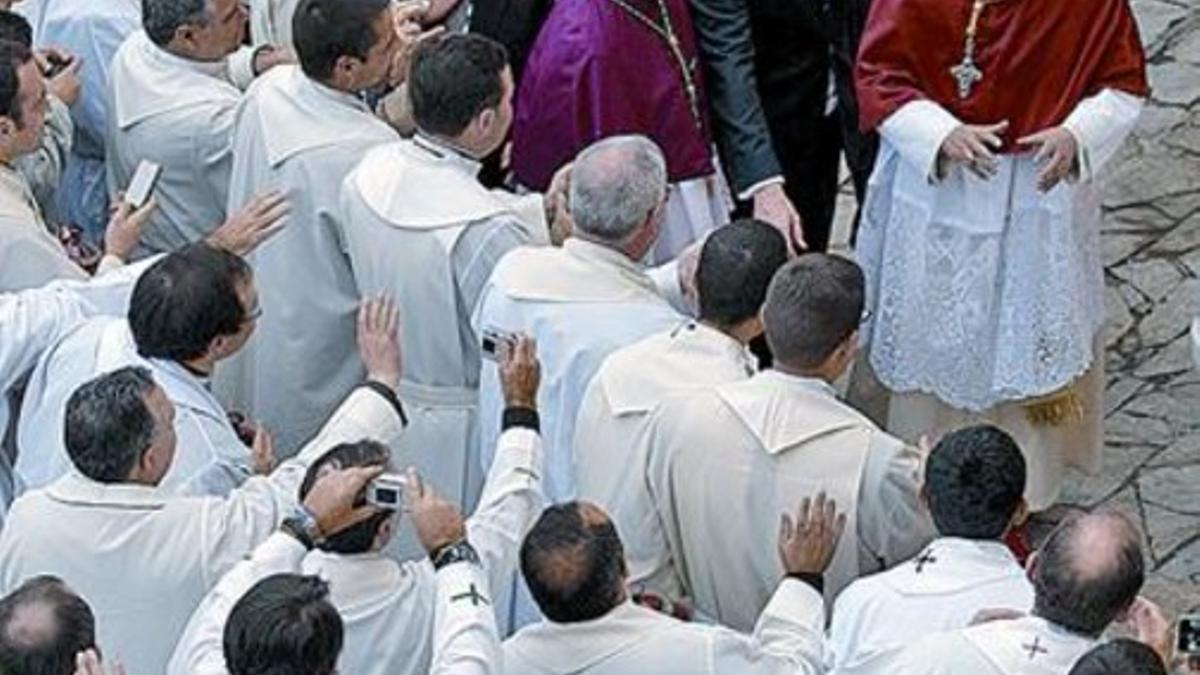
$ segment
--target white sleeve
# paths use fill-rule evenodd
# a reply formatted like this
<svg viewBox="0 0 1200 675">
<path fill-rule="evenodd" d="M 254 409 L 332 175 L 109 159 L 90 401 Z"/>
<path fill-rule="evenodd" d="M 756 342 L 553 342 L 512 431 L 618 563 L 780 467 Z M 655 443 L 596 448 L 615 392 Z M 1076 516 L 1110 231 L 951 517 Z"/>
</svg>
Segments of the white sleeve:
<svg viewBox="0 0 1200 675">
<path fill-rule="evenodd" d="M 1136 124 L 1144 103 L 1144 99 L 1122 91 L 1111 89 L 1104 89 L 1099 93 L 1080 102 L 1062 125 L 1078 140 L 1080 177 L 1084 181 L 1091 181 L 1115 154 Z"/>
<path fill-rule="evenodd" d="M 819 675 L 825 671 L 825 654 L 823 638 L 825 617 L 823 597 L 806 584 L 795 579 L 784 579 L 757 620 L 753 636 L 746 636 L 730 630 L 722 630 L 713 642 L 715 673 L 726 673 L 770 674 L 786 672 L 801 675 Z"/>
<path fill-rule="evenodd" d="M 227 79 L 240 90 L 244 91 L 252 84 L 255 77 L 253 66 L 254 58 L 257 53 L 264 45 L 243 46 L 227 58 Z"/>
<path fill-rule="evenodd" d="M 437 592 L 431 675 L 500 675 L 502 664 L 501 647 L 488 584 L 483 572 L 478 566 L 466 562 L 447 565 L 436 572 Z"/>
<path fill-rule="evenodd" d="M 526 428 L 513 428 L 504 432 L 499 438 L 495 455 L 476 510 L 466 524 L 469 541 L 478 553 L 491 588 L 503 588 L 515 572 L 517 553 L 524 536 L 540 513 L 544 500 L 542 481 L 543 469 L 542 439 L 538 433 Z"/>
<path fill-rule="evenodd" d="M 225 675 L 227 671 L 223 650 L 223 631 L 232 609 L 239 599 L 261 579 L 277 573 L 298 573 L 307 549 L 287 534 L 277 532 L 256 548 L 250 557 L 235 565 L 205 597 L 192 615 L 168 665 L 167 674 L 172 675 Z"/>
<path fill-rule="evenodd" d="M 896 148 L 902 158 L 921 171 L 933 182 L 938 181 L 937 162 L 940 149 L 949 134 L 962 124 L 955 116 L 938 104 L 929 100 L 916 100 L 906 104 L 886 119 L 880 127 L 880 133 L 886 141 Z"/>
</svg>

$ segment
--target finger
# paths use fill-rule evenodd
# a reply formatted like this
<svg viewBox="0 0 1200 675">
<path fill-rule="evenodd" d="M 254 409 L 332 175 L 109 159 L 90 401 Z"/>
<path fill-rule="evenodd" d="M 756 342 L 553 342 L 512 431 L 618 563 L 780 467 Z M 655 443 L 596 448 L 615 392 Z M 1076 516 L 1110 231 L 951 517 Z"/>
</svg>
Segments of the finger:
<svg viewBox="0 0 1200 675">
<path fill-rule="evenodd" d="M 1017 142 L 1020 145 L 1041 145 L 1045 143 L 1048 137 L 1048 131 L 1041 131 L 1018 139 Z"/>
<path fill-rule="evenodd" d="M 806 526 L 809 521 L 812 503 L 811 498 L 805 497 L 801 502 L 797 514 L 797 524 L 802 527 Z"/>
<path fill-rule="evenodd" d="M 271 238 L 287 226 L 286 220 L 281 220 L 266 228 L 259 230 L 250 237 L 251 248 L 256 247 L 263 242 Z"/>
<path fill-rule="evenodd" d="M 779 539 L 780 546 L 786 546 L 788 542 L 792 539 L 794 531 L 794 525 L 789 515 L 786 512 L 781 514 L 780 518 Z"/>
<path fill-rule="evenodd" d="M 826 502 L 824 511 L 822 515 L 823 526 L 827 529 L 832 529 L 837 517 L 837 509 L 836 500 L 830 499 Z"/>
<path fill-rule="evenodd" d="M 826 509 L 827 497 L 826 492 L 822 491 L 818 493 L 813 506 L 813 511 L 809 520 L 809 524 L 818 524 L 822 518 Z"/>
<path fill-rule="evenodd" d="M 386 328 L 388 335 L 398 337 L 400 320 L 400 310 L 398 305 L 394 299 L 389 298 L 389 307 L 387 316 L 388 320 Z"/>
<path fill-rule="evenodd" d="M 994 158 L 992 151 L 978 138 L 973 136 L 966 139 L 966 142 L 976 160 L 989 160 Z"/>
<path fill-rule="evenodd" d="M 833 530 L 832 536 L 830 539 L 831 543 L 835 544 L 840 541 L 847 523 L 847 515 L 843 513 L 838 515 Z"/>
<path fill-rule="evenodd" d="M 425 498 L 425 486 L 419 474 L 415 468 L 411 467 L 405 472 L 410 490 L 406 490 L 406 494 L 410 491 L 418 501 Z"/>
<path fill-rule="evenodd" d="M 132 220 L 139 222 L 144 222 L 149 219 L 150 215 L 157 207 L 157 201 L 152 195 L 139 209 L 132 214 Z"/>
<path fill-rule="evenodd" d="M 970 172 L 982 180 L 989 180 L 993 174 L 989 174 L 982 165 L 976 162 L 972 162 L 966 165 Z"/>
<path fill-rule="evenodd" d="M 802 222 L 798 214 L 793 213 L 790 227 L 791 237 L 798 248 L 802 250 L 808 250 L 807 242 L 804 234 Z"/>
<path fill-rule="evenodd" d="M 54 77 L 55 80 L 69 76 L 73 77 L 76 76 L 81 66 L 81 59 L 73 59 L 67 66 Z"/>
<path fill-rule="evenodd" d="M 356 494 L 364 488 L 368 483 L 386 472 L 386 467 L 381 465 L 372 466 L 354 467 L 344 470 L 347 479 L 349 483 L 353 488 L 352 492 Z"/>
<path fill-rule="evenodd" d="M 419 34 L 416 39 L 416 43 L 420 43 L 439 35 L 445 32 L 445 27 L 441 25 L 438 25 Z"/>
<path fill-rule="evenodd" d="M 981 132 L 979 137 L 984 143 L 986 145 L 993 149 L 997 150 L 1001 148 L 1003 144 L 1002 139 L 997 135 L 990 132 Z"/>
<path fill-rule="evenodd" d="M 995 124 L 983 127 L 983 130 L 989 133 L 997 135 L 1002 135 L 1007 131 L 1010 125 L 1008 119 Z"/>
</svg>

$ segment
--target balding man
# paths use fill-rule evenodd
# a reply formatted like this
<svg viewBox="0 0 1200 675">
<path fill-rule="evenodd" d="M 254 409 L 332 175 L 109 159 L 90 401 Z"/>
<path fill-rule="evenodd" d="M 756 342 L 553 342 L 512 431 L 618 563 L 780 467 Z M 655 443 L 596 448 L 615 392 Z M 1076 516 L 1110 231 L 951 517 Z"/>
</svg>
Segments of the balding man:
<svg viewBox="0 0 1200 675">
<path fill-rule="evenodd" d="M 10 675 L 71 675 L 75 670 L 77 653 L 95 648 L 95 618 L 88 604 L 57 577 L 42 575 L 28 580 L 0 601 L 0 672 Z"/>
<path fill-rule="evenodd" d="M 916 554 L 932 537 L 933 527 L 918 498 L 920 457 L 917 452 L 880 430 L 867 417 L 839 400 L 832 386 L 856 355 L 863 304 L 863 276 L 855 262 L 815 253 L 791 261 L 775 273 L 762 310 L 765 334 L 775 359 L 774 367 L 746 380 L 720 385 L 663 401 L 650 424 L 648 471 L 649 488 L 683 587 L 690 594 L 698 611 L 738 630 L 750 631 L 783 572 L 779 562 L 760 554 L 775 538 L 780 514 L 801 495 L 825 490 L 846 508 L 849 532 L 836 553 L 824 587 L 827 602 L 857 576 L 891 566 Z"/>
<path fill-rule="evenodd" d="M 1108 626 L 1132 608 L 1144 581 L 1144 562 L 1139 532 L 1129 519 L 1114 511 L 1070 518 L 1058 527 L 1029 562 L 1035 591 L 1034 609 L 1028 617 L 995 621 L 952 632 L 930 636 L 911 645 L 898 656 L 895 664 L 884 671 L 892 675 L 1059 675 L 1066 674 L 1083 655 L 1093 648 Z"/>
<path fill-rule="evenodd" d="M 813 675 L 823 672 L 821 636 L 825 616 L 819 592 L 822 572 L 828 565 L 845 522 L 833 503 L 818 495 L 815 505 L 805 498 L 794 525 L 789 515 L 778 534 L 779 559 L 788 576 L 778 579 L 770 602 L 757 619 L 752 636 L 715 626 L 683 622 L 632 602 L 627 587 L 627 569 L 620 536 L 603 510 L 588 502 L 575 502 L 548 507 L 527 537 L 521 549 L 521 569 L 546 619 L 517 633 L 504 644 L 504 670 L 515 675 L 616 675 L 669 674 L 708 675 L 735 673 L 742 675 L 790 674 Z M 754 551 L 766 556 L 770 548 Z"/>
</svg>

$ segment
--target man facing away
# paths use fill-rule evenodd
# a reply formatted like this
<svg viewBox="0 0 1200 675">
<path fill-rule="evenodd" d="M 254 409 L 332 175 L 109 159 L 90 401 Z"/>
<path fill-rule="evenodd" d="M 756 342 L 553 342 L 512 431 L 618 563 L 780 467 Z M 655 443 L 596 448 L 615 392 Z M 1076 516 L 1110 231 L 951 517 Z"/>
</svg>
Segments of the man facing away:
<svg viewBox="0 0 1200 675">
<path fill-rule="evenodd" d="M 75 673 L 77 654 L 96 648 L 95 617 L 87 602 L 55 576 L 42 575 L 31 578 L 0 600 L 0 671 L 10 675 L 71 675 Z"/>
<path fill-rule="evenodd" d="M 354 320 L 358 297 L 345 247 L 339 200 L 342 181 L 369 148 L 397 139 L 391 127 L 374 115 L 359 94 L 379 89 L 396 79 L 403 47 L 389 0 L 302 0 L 293 19 L 293 37 L 300 66 L 280 66 L 256 80 L 236 112 L 229 200 L 229 210 L 236 210 L 262 190 L 281 191 L 293 208 L 288 229 L 251 259 L 266 311 L 260 321 L 261 345 L 253 345 L 218 375 L 217 393 L 224 402 L 261 420 L 277 431 L 280 454 L 291 456 L 361 377 L 361 365 L 354 357 Z"/>
<path fill-rule="evenodd" d="M 931 635 L 907 647 L 884 672 L 890 675 L 1060 675 L 1069 672 L 1076 661 L 1096 645 L 1105 629 L 1132 609 L 1144 581 L 1144 560 L 1140 544 L 1141 536 L 1129 519 L 1113 511 L 1074 517 L 1060 525 L 1029 561 L 1035 597 L 1031 615 L 1021 618 L 997 620 L 950 632 Z"/>
<path fill-rule="evenodd" d="M 627 569 L 620 536 L 603 510 L 585 501 L 550 506 L 526 538 L 521 550 L 521 569 L 546 619 L 521 630 L 504 643 L 504 670 L 511 675 L 549 675 L 568 672 L 583 675 L 715 675 L 724 673 L 816 675 L 823 672 L 821 634 L 825 614 L 820 594 L 823 570 L 828 566 L 846 521 L 822 493 L 814 502 L 804 498 L 795 522 L 785 513 L 776 546 L 785 573 L 749 636 L 723 627 L 683 622 L 631 602 L 627 585 Z"/>
<path fill-rule="evenodd" d="M 124 367 L 82 385 L 69 400 L 63 429 L 74 470 L 56 482 L 24 494 L 14 503 L 0 540 L 0 592 L 9 592 L 32 575 L 56 574 L 87 598 L 95 608 L 101 645 L 122 657 L 132 673 L 162 673 L 191 612 L 221 575 L 254 549 L 288 516 L 306 520 L 297 507 L 297 489 L 308 465 L 334 446 L 367 438 L 390 444 L 402 433 L 403 419 L 393 388 L 399 379 L 400 359 L 395 334 L 396 320 L 373 303 L 367 306 L 359 345 L 370 379 L 350 394 L 319 435 L 297 456 L 268 475 L 252 477 L 227 497 L 179 497 L 159 487 L 175 456 L 174 407 L 146 368 Z"/>
<path fill-rule="evenodd" d="M 823 254 L 806 254 L 784 265 L 772 279 L 762 311 L 765 336 L 775 358 L 774 367 L 749 378 L 670 397 L 654 411 L 649 433 L 648 481 L 679 580 L 700 613 L 740 630 L 749 630 L 768 600 L 781 572 L 778 562 L 755 553 L 774 540 L 779 515 L 797 495 L 825 491 L 845 508 L 850 534 L 838 547 L 823 590 L 829 602 L 856 577 L 894 565 L 915 555 L 932 537 L 933 527 L 919 499 L 920 454 L 882 431 L 858 411 L 839 400 L 833 386 L 856 356 L 863 305 L 863 276 L 854 262 Z"/>
<path fill-rule="evenodd" d="M 573 467 L 580 498 L 591 501 L 607 511 L 622 536 L 632 585 L 675 601 L 685 595 L 670 567 L 670 557 L 647 484 L 647 427 L 655 406 L 671 393 L 750 378 L 759 368 L 747 345 L 763 332 L 759 314 L 772 276 L 788 259 L 787 243 L 775 228 L 759 221 L 741 220 L 713 232 L 703 243 L 696 271 L 699 316 L 608 355 L 588 386 L 581 402 L 575 434 Z"/>
<path fill-rule="evenodd" d="M 345 243 L 358 291 L 365 298 L 382 292 L 397 300 L 403 315 L 415 318 L 404 330 L 406 367 L 400 395 L 412 422 L 399 453 L 404 462 L 413 463 L 429 483 L 467 509 L 478 497 L 482 476 L 476 448 L 480 438 L 477 423 L 478 380 L 481 364 L 481 340 L 469 323 L 484 286 L 500 257 L 519 245 L 546 240 L 542 199 L 536 195 L 519 200 L 511 194 L 486 190 L 476 179 L 482 161 L 504 141 L 511 122 L 514 84 L 503 46 L 478 35 L 452 35 L 424 42 L 414 54 L 407 81 L 418 131 L 415 137 L 374 148 L 346 179 L 342 192 Z"/>
<path fill-rule="evenodd" d="M 930 511 L 939 536 L 916 557 L 889 570 L 852 582 L 836 599 L 829 638 L 838 674 L 887 672 L 879 665 L 916 640 L 933 633 L 967 627 L 980 611 L 1004 608 L 1025 612 L 1033 606 L 1033 589 L 1021 566 L 1003 542 L 1004 536 L 1025 519 L 1025 463 L 1020 450 L 1010 436 L 995 427 L 979 426 L 958 430 L 941 439 L 926 459 L 921 497 Z"/>
<path fill-rule="evenodd" d="M 874 3 L 861 48 L 857 79 L 863 128 L 880 130 L 882 144 L 864 209 L 856 254 L 868 277 L 868 304 L 874 318 L 865 329 L 869 366 L 893 395 L 887 428 L 908 441 L 986 420 L 1015 435 L 1029 466 L 1026 497 L 1034 511 L 1055 503 L 1067 464 L 1094 470 L 1102 448 L 1104 287 L 1100 257 L 1100 200 L 1095 178 L 1134 126 L 1148 89 L 1144 56 L 1132 12 L 1125 0 L 1099 0 L 1088 5 L 1089 20 L 1080 22 L 1074 5 L 1050 0 L 1011 2 L 927 0 L 880 0 Z"/>
</svg>

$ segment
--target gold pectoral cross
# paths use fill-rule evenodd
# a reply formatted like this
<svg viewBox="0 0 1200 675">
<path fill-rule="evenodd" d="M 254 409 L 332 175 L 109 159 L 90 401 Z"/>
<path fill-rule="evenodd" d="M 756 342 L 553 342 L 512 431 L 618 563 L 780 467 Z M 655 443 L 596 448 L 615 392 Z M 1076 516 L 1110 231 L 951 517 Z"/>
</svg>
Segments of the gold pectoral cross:
<svg viewBox="0 0 1200 675">
<path fill-rule="evenodd" d="M 960 99 L 966 99 L 970 97 L 974 85 L 983 80 L 983 73 L 978 67 L 970 55 L 966 55 L 961 63 L 951 68 L 950 71 L 957 83 L 958 95 Z"/>
</svg>

